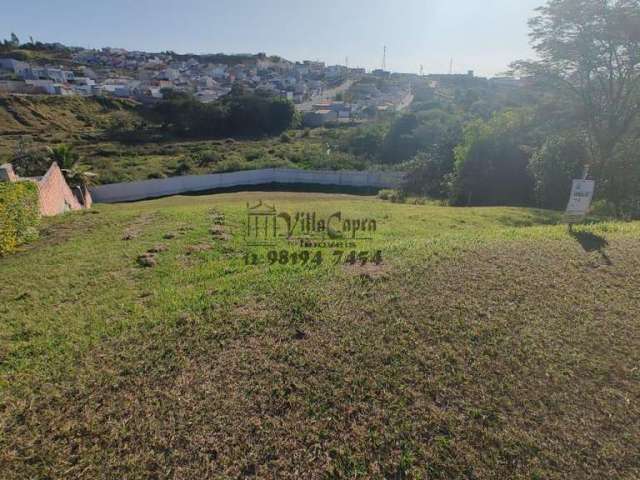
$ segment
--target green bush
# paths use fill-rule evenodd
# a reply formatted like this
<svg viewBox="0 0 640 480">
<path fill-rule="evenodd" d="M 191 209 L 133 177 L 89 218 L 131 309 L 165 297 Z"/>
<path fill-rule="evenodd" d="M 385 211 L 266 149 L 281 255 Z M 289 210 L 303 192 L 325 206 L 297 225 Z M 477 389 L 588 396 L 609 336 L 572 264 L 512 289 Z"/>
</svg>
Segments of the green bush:
<svg viewBox="0 0 640 480">
<path fill-rule="evenodd" d="M 280 142 L 283 143 L 290 143 L 292 142 L 292 138 L 286 133 L 282 133 L 280 137 Z"/>
<path fill-rule="evenodd" d="M 38 193 L 37 184 L 30 182 L 20 182 L 14 183 L 2 182 L 0 186 L 0 256 L 13 252 L 18 246 L 35 239 L 38 235 L 37 227 L 40 219 Z"/>
<path fill-rule="evenodd" d="M 214 169 L 213 169 L 212 173 L 221 173 L 238 171 L 250 169 L 251 168 L 244 158 L 235 153 L 226 156 L 223 160 L 216 164 Z"/>
<path fill-rule="evenodd" d="M 206 151 L 199 152 L 193 155 L 193 159 L 197 164 L 198 166 L 203 167 L 215 164 L 221 161 L 221 155 L 213 150 L 204 150 Z"/>
<path fill-rule="evenodd" d="M 396 193 L 395 192 L 394 190 L 387 189 L 383 189 L 378 192 L 378 198 L 382 200 L 389 200 L 392 194 Z"/>
<path fill-rule="evenodd" d="M 405 192 L 397 190 L 389 189 L 384 189 L 379 191 L 378 196 L 379 199 L 387 201 L 391 201 L 393 203 L 405 203 L 407 198 Z"/>
</svg>

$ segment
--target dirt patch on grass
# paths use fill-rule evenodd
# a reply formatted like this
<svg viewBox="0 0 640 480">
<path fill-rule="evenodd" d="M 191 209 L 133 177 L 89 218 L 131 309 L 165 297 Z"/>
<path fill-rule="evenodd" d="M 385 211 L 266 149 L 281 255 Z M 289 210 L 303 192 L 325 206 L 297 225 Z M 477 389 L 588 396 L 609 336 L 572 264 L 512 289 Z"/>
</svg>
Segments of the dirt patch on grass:
<svg viewBox="0 0 640 480">
<path fill-rule="evenodd" d="M 7 400 L 1 404 L 0 469 L 7 479 L 46 475 L 55 478 L 506 478 L 638 478 L 640 474 L 640 292 L 640 241 L 621 238 L 596 251 L 585 251 L 577 241 L 506 244 L 474 251 L 436 266 L 418 265 L 390 272 L 385 282 L 361 282 L 359 272 L 328 288 L 303 284 L 277 301 L 233 308 L 227 317 L 203 318 L 98 349 L 80 374 L 65 385 L 44 386 L 29 400 Z"/>
<path fill-rule="evenodd" d="M 103 227 L 104 220 L 101 216 L 99 211 L 93 210 L 89 210 L 70 213 L 62 217 L 44 218 L 40 231 L 40 239 L 25 249 L 28 250 L 35 248 L 54 246 L 93 232 L 98 229 Z"/>
<path fill-rule="evenodd" d="M 185 248 L 185 254 L 188 255 L 192 255 L 200 253 L 208 252 L 212 250 L 213 250 L 213 246 L 211 244 L 205 243 L 201 243 L 203 244 L 189 245 Z"/>
<path fill-rule="evenodd" d="M 142 233 L 146 227 L 152 224 L 158 216 L 152 213 L 148 213 L 141 215 L 128 224 L 122 236 L 122 240 L 127 241 L 134 240 L 138 238 Z"/>
<path fill-rule="evenodd" d="M 361 264 L 348 265 L 344 268 L 348 275 L 358 277 L 363 280 L 373 281 L 388 278 L 391 269 L 389 265 L 383 264 L 376 265 L 376 264 L 367 263 L 363 265 Z"/>
</svg>

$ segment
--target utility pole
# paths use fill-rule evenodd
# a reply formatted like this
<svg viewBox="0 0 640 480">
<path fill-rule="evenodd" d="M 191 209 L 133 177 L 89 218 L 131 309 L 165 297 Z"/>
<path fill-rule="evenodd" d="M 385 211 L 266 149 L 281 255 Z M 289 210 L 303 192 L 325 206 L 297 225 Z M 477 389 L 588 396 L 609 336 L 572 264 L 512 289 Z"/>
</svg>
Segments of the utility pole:
<svg viewBox="0 0 640 480">
<path fill-rule="evenodd" d="M 387 65 L 387 48 L 385 44 L 383 51 L 382 70 L 385 71 L 386 71 Z"/>
<path fill-rule="evenodd" d="M 422 65 L 420 65 L 420 77 L 423 77 L 424 75 L 424 66 Z"/>
</svg>

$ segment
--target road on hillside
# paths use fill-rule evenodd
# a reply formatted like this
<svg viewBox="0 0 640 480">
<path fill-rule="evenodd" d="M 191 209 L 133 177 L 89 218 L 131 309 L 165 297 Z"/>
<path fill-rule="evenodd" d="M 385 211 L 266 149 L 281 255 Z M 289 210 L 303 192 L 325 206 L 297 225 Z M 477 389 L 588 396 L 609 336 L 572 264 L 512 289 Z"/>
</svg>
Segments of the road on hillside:
<svg viewBox="0 0 640 480">
<path fill-rule="evenodd" d="M 331 100 L 335 98 L 337 94 L 346 92 L 356 81 L 352 79 L 347 81 L 341 85 L 330 89 L 323 90 L 321 94 L 312 96 L 310 100 L 301 104 L 296 105 L 297 109 L 301 111 L 308 111 L 312 110 L 313 105 L 321 102 L 327 100 Z"/>
<path fill-rule="evenodd" d="M 413 93 L 408 93 L 402 100 L 398 106 L 396 107 L 397 111 L 401 112 L 409 108 L 412 103 L 414 99 L 414 97 Z"/>
</svg>

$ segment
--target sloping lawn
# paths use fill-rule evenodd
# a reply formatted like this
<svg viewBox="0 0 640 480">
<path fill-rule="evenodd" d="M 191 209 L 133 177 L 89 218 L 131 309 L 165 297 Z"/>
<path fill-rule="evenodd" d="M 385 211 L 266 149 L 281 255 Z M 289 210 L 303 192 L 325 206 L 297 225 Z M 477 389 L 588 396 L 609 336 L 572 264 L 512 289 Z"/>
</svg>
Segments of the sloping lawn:
<svg viewBox="0 0 640 480">
<path fill-rule="evenodd" d="M 541 478 L 639 478 L 640 470 L 640 223 L 601 223 L 577 228 L 571 236 L 554 212 L 509 208 L 455 209 L 430 205 L 394 205 L 369 197 L 254 192 L 203 197 L 176 197 L 125 205 L 99 206 L 93 211 L 47 220 L 41 240 L 18 254 L 0 260 L 0 478 Z M 345 219 L 376 218 L 378 230 L 353 250 L 382 253 L 383 264 L 334 264 L 334 249 L 323 249 L 323 263 L 247 264 L 247 251 L 266 259 L 268 250 L 297 250 L 281 240 L 275 248 L 247 249 L 245 236 L 248 207 L 262 200 L 284 212 L 316 212 L 319 219 L 340 211 Z M 149 267 L 141 267 L 138 257 L 149 251 Z"/>
</svg>

